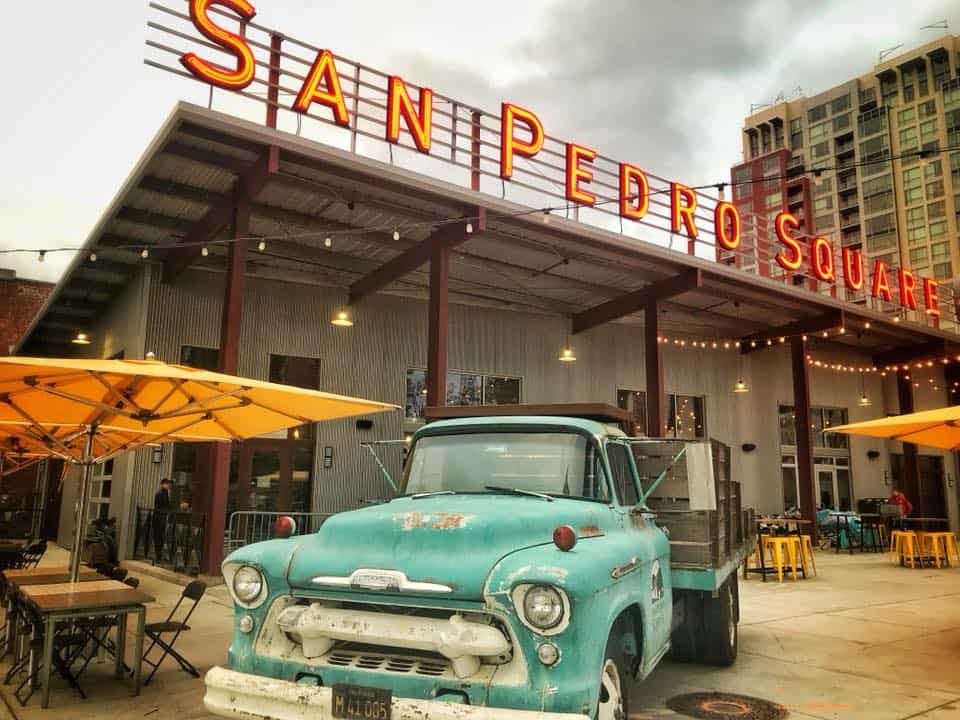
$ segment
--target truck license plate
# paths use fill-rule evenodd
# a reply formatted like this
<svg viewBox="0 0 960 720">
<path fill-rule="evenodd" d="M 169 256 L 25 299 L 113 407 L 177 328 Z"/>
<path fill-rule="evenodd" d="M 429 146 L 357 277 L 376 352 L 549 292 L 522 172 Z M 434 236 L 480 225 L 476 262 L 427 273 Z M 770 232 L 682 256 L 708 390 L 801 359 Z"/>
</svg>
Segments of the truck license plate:
<svg viewBox="0 0 960 720">
<path fill-rule="evenodd" d="M 343 718 L 349 720 L 390 720 L 391 712 L 392 692 L 386 689 L 346 684 L 334 684 L 332 691 L 332 714 L 334 718 Z"/>
</svg>

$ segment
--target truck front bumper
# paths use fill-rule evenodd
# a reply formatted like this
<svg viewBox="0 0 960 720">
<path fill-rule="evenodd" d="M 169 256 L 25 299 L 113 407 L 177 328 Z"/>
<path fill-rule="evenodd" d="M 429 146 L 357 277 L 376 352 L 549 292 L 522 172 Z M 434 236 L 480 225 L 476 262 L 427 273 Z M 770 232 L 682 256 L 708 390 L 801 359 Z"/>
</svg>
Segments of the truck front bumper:
<svg viewBox="0 0 960 720">
<path fill-rule="evenodd" d="M 205 676 L 206 692 L 203 702 L 207 710 L 219 716 L 248 720 L 259 718 L 265 720 L 326 720 L 332 717 L 332 688 L 319 687 L 238 672 L 215 666 Z M 588 720 L 586 715 L 518 710 L 467 705 L 431 700 L 418 700 L 393 697 L 391 717 L 396 720 Z"/>
</svg>

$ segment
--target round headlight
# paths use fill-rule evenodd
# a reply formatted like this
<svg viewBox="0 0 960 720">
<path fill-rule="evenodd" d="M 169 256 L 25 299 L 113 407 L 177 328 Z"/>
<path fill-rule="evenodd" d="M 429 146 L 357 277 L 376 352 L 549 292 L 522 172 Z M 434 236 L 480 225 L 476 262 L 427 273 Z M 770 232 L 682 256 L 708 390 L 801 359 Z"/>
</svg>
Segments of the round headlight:
<svg viewBox="0 0 960 720">
<path fill-rule="evenodd" d="M 250 603 L 257 599 L 262 591 L 264 584 L 263 577 L 259 570 L 249 565 L 246 565 L 239 568 L 235 574 L 233 580 L 233 591 L 238 600 L 244 603 Z"/>
<path fill-rule="evenodd" d="M 523 603 L 523 610 L 527 622 L 538 629 L 545 630 L 552 628 L 558 625 L 562 619 L 564 611 L 563 601 L 559 593 L 555 588 L 545 585 L 534 585 L 528 589 L 524 596 Z"/>
</svg>

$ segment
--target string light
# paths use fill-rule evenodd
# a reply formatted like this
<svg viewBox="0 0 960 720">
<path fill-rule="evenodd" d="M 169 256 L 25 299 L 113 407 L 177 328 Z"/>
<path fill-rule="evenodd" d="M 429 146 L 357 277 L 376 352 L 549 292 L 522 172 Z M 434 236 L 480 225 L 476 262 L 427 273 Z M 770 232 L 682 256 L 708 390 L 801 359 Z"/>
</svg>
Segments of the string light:
<svg viewBox="0 0 960 720">
<path fill-rule="evenodd" d="M 469 234 L 473 233 L 473 227 L 472 223 L 468 222 L 467 221 L 466 228 L 466 233 Z"/>
<path fill-rule="evenodd" d="M 145 259 L 149 258 L 149 249 L 145 247 L 141 250 L 140 254 L 140 258 Z"/>
<path fill-rule="evenodd" d="M 400 234 L 398 230 L 394 230 L 393 235 L 393 237 L 392 235 L 394 241 L 399 241 L 400 239 Z"/>
<path fill-rule="evenodd" d="M 97 256 L 96 252 L 91 252 L 89 256 L 89 261 L 95 263 L 97 260 Z"/>
<path fill-rule="evenodd" d="M 201 250 L 201 255 L 206 258 L 209 254 L 209 250 L 205 245 Z"/>
<path fill-rule="evenodd" d="M 258 249 L 260 252 L 264 252 L 266 250 L 267 244 L 265 240 L 261 239 L 258 244 Z"/>
<path fill-rule="evenodd" d="M 328 248 L 332 247 L 333 242 L 331 237 L 327 236 L 324 240 L 324 246 Z"/>
<path fill-rule="evenodd" d="M 38 262 L 43 263 L 45 259 L 46 252 L 45 250 L 41 250 L 38 254 Z"/>
</svg>

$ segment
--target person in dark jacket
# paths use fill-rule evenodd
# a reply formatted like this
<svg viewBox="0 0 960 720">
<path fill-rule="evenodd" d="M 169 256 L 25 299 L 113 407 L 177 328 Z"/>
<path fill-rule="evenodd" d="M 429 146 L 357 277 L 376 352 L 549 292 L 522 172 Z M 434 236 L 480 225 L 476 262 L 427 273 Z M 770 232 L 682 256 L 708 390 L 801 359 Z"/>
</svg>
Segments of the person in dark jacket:
<svg viewBox="0 0 960 720">
<path fill-rule="evenodd" d="M 154 497 L 153 528 L 153 538 L 157 565 L 161 562 L 164 538 L 167 522 L 167 516 L 172 506 L 172 501 L 170 495 L 171 481 L 164 477 L 160 482 L 160 486 Z"/>
</svg>

